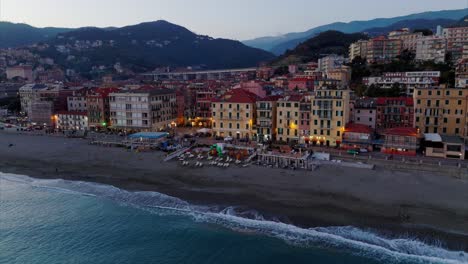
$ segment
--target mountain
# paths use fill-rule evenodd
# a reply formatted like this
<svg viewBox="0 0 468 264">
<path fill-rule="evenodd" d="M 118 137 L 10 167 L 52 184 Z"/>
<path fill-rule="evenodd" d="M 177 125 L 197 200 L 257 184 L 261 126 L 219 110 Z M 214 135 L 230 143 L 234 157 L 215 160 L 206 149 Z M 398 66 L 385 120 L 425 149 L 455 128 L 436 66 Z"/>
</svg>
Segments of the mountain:
<svg viewBox="0 0 468 264">
<path fill-rule="evenodd" d="M 278 55 L 282 54 L 287 50 L 293 48 L 299 44 L 321 32 L 332 30 L 340 31 L 346 33 L 353 33 L 366 31 L 366 29 L 381 27 L 387 27 L 400 21 L 407 20 L 425 19 L 429 20 L 442 19 L 447 19 L 458 20 L 466 16 L 468 12 L 468 8 L 464 9 L 426 12 L 391 18 L 381 18 L 365 21 L 353 21 L 348 23 L 338 22 L 313 28 L 304 32 L 292 33 L 274 37 L 265 37 L 244 41 L 243 43 L 249 46 L 266 50 Z"/>
<path fill-rule="evenodd" d="M 39 52 L 44 56 L 50 57 L 66 68 L 74 69 L 80 72 L 89 71 L 94 66 L 101 66 L 112 67 L 118 62 L 125 68 L 129 68 L 135 71 L 148 71 L 160 66 L 182 67 L 195 66 L 208 69 L 221 68 L 236 68 L 256 66 L 261 62 L 267 62 L 273 59 L 274 55 L 266 51 L 246 46 L 240 42 L 226 39 L 215 39 L 208 36 L 198 35 L 183 27 L 160 20 L 161 21 L 150 22 L 119 28 L 109 28 L 105 29 L 95 28 L 84 28 L 59 34 L 49 42 L 49 48 Z"/>
<path fill-rule="evenodd" d="M 336 31 L 327 31 L 321 33 L 314 37 L 302 43 L 292 50 L 288 50 L 285 54 L 279 57 L 273 64 L 280 66 L 287 65 L 293 63 L 303 63 L 315 60 L 315 61 L 327 54 L 347 55 L 349 45 L 361 39 L 368 39 L 367 35 L 360 33 L 353 33 L 349 34 Z"/>
<path fill-rule="evenodd" d="M 453 24 L 449 26 L 452 27 L 467 27 L 468 25 L 468 15 L 464 17 L 455 23 L 453 23 Z"/>
<path fill-rule="evenodd" d="M 387 35 L 389 32 L 403 28 L 409 28 L 410 30 L 425 29 L 429 29 L 433 32 L 436 32 L 438 26 L 447 27 L 453 25 L 457 20 L 445 19 L 436 19 L 432 20 L 422 19 L 416 19 L 414 20 L 403 20 L 386 27 L 379 27 L 367 29 L 366 28 L 365 33 L 371 36 Z"/>
<path fill-rule="evenodd" d="M 19 23 L 19 24 L 7 22 L 0 22 L 0 48 L 18 47 L 32 44 L 49 40 L 54 38 L 57 34 L 72 30 L 65 28 L 52 28 L 54 27 L 39 28 L 33 27 L 29 25 Z"/>
</svg>

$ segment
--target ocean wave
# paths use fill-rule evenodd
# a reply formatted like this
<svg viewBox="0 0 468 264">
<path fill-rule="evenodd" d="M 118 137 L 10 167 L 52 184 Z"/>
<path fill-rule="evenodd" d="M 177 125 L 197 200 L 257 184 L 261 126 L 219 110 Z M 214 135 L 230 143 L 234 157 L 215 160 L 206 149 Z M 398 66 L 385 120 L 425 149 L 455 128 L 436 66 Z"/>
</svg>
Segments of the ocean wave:
<svg viewBox="0 0 468 264">
<path fill-rule="evenodd" d="M 96 183 L 60 180 L 61 179 L 47 180 L 36 179 L 26 176 L 0 173 L 0 179 L 19 184 L 23 184 L 49 191 L 60 192 L 72 195 L 82 195 L 106 198 L 119 203 L 143 209 L 152 213 L 163 215 L 169 215 L 180 214 L 192 217 L 195 221 L 219 225 L 238 232 L 255 233 L 277 238 L 297 246 L 306 247 L 314 247 L 333 248 L 348 252 L 352 254 L 379 260 L 385 263 L 444 263 L 451 264 L 468 263 L 468 253 L 460 251 L 451 251 L 436 245 L 431 245 L 412 238 L 389 238 L 370 230 L 365 230 L 353 227 L 322 227 L 306 229 L 278 221 L 273 218 L 269 219 L 254 210 L 247 210 L 237 207 L 229 207 L 225 208 L 201 206 L 194 206 L 183 200 L 155 192 L 130 192 L 112 186 Z"/>
</svg>

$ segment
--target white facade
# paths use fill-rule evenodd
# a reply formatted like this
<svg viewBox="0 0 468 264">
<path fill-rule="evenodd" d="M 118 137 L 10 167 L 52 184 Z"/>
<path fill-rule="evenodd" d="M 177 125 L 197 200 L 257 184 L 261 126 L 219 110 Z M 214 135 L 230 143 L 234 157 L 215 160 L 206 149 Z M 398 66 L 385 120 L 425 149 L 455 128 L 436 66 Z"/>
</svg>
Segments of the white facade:
<svg viewBox="0 0 468 264">
<path fill-rule="evenodd" d="M 123 128 L 139 130 L 141 129 L 146 130 L 151 130 L 151 124 L 150 115 L 151 111 L 149 101 L 148 93 L 113 93 L 109 95 L 110 97 L 110 108 L 112 123 L 113 126 L 119 128 Z"/>
<path fill-rule="evenodd" d="M 419 61 L 433 61 L 437 63 L 444 63 L 447 50 L 447 41 L 444 37 L 431 36 L 420 38 L 417 40 L 416 55 L 415 59 Z"/>
<path fill-rule="evenodd" d="M 318 71 L 326 72 L 339 68 L 346 62 L 344 57 L 343 56 L 339 56 L 335 54 L 333 54 L 322 58 L 318 60 Z"/>
<path fill-rule="evenodd" d="M 62 113 L 57 114 L 55 118 L 57 119 L 56 128 L 62 130 L 67 130 L 84 131 L 88 129 L 88 118 L 85 113 L 64 112 Z"/>
</svg>

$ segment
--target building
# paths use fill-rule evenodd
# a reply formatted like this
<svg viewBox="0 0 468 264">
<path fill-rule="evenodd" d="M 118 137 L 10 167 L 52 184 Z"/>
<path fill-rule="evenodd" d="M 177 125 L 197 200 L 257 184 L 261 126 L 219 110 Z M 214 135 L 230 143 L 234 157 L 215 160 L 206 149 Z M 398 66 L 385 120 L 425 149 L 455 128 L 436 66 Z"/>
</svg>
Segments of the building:
<svg viewBox="0 0 468 264">
<path fill-rule="evenodd" d="M 88 118 L 86 112 L 59 111 L 61 112 L 56 113 L 54 117 L 56 120 L 56 129 L 63 130 L 81 131 L 85 131 L 88 130 L 89 125 L 88 124 Z"/>
<path fill-rule="evenodd" d="M 375 38 L 368 41 L 367 50 L 367 56 L 366 56 L 368 63 L 385 63 L 390 62 L 398 57 L 403 49 L 403 45 L 401 39 L 388 39 L 383 36 Z"/>
<path fill-rule="evenodd" d="M 448 52 L 450 52 L 452 57 L 452 61 L 455 62 L 462 58 L 463 54 L 463 48 L 464 44 L 468 43 L 468 27 L 454 27 L 452 28 L 444 28 L 443 31 L 443 35 L 447 40 L 447 48 Z"/>
<path fill-rule="evenodd" d="M 6 70 L 7 79 L 10 80 L 16 78 L 20 78 L 28 82 L 33 82 L 34 80 L 32 66 L 28 65 L 19 65 L 21 66 L 8 67 Z"/>
<path fill-rule="evenodd" d="M 299 127 L 300 143 L 304 143 L 309 144 L 311 143 L 310 136 L 311 138 L 311 131 L 310 133 L 311 124 L 310 126 L 311 121 L 312 107 L 310 99 L 308 96 L 304 96 L 301 101 L 300 103 L 299 122 Z"/>
<path fill-rule="evenodd" d="M 382 134 L 384 138 L 384 143 L 381 149 L 381 152 L 387 154 L 395 155 L 412 156 L 416 156 L 419 145 L 420 136 L 417 128 L 390 128 L 385 130 Z"/>
<path fill-rule="evenodd" d="M 349 85 L 349 84 L 351 80 L 351 76 L 352 72 L 350 67 L 346 66 L 341 66 L 341 67 L 330 70 L 326 72 L 327 77 L 328 79 L 337 80 L 341 83 L 339 84 L 344 87 L 345 86 Z"/>
<path fill-rule="evenodd" d="M 138 90 L 122 91 L 109 94 L 110 109 L 111 123 L 113 128 L 117 129 L 137 131 L 160 131 L 174 126 L 177 117 L 176 98 L 176 91 L 169 89 L 156 89 L 144 90 Z"/>
<path fill-rule="evenodd" d="M 412 97 L 381 97 L 376 100 L 376 128 L 379 132 L 389 128 L 408 127 L 413 127 L 414 123 L 414 102 Z"/>
<path fill-rule="evenodd" d="M 67 97 L 67 105 L 68 111 L 73 112 L 84 112 L 86 113 L 88 109 L 87 106 L 87 89 L 84 88 L 76 91 L 75 92 L 74 90 L 72 95 Z"/>
<path fill-rule="evenodd" d="M 367 58 L 367 49 L 368 41 L 366 40 L 358 40 L 360 41 L 351 44 L 349 48 L 349 57 L 350 61 L 351 61 L 358 57 L 365 59 Z"/>
<path fill-rule="evenodd" d="M 388 38 L 392 40 L 401 40 L 402 44 L 402 49 L 414 52 L 416 52 L 418 40 L 423 37 L 423 33 L 419 32 L 411 33 L 409 29 L 405 28 L 406 29 L 396 30 L 389 33 Z"/>
<path fill-rule="evenodd" d="M 252 139 L 256 139 L 257 131 L 254 130 L 254 124 L 256 124 L 256 106 L 257 96 L 243 89 L 234 89 L 221 96 L 222 97 L 213 98 L 212 103 L 212 119 L 213 117 L 212 130 L 216 136 L 225 137 L 232 137 L 236 139 L 244 139 L 248 140 Z"/>
<path fill-rule="evenodd" d="M 467 103 L 468 89 L 454 88 L 448 88 L 444 86 L 436 87 L 416 89 L 414 94 L 415 112 L 415 127 L 419 129 L 423 133 L 432 133 L 444 135 L 458 136 L 462 138 L 466 138 L 467 134 L 466 130 L 467 126 L 467 122 L 466 118 L 467 114 Z"/>
<path fill-rule="evenodd" d="M 374 86 L 385 89 L 389 89 L 398 84 L 401 89 L 405 90 L 406 95 L 411 96 L 413 93 L 415 88 L 419 88 L 432 87 L 440 84 L 439 83 L 441 73 L 438 71 L 427 71 L 425 72 L 389 72 L 385 73 L 381 76 L 371 77 L 367 77 L 363 78 L 363 84 L 367 86 Z"/>
<path fill-rule="evenodd" d="M 277 137 L 278 141 L 283 142 L 294 143 L 298 143 L 300 138 L 299 126 L 300 118 L 300 106 L 303 96 L 301 95 L 290 95 L 279 99 L 277 103 L 276 120 L 277 133 Z"/>
<path fill-rule="evenodd" d="M 46 85 L 42 84 L 27 84 L 19 88 L 19 92 L 21 105 L 21 112 L 25 113 L 27 116 L 31 111 L 31 105 L 33 101 L 38 96 L 38 92 L 43 89 L 47 87 Z"/>
<path fill-rule="evenodd" d="M 17 97 L 19 94 L 19 90 L 22 86 L 21 84 L 13 83 L 0 83 L 0 99 L 5 98 Z"/>
<path fill-rule="evenodd" d="M 197 126 L 201 126 L 206 127 L 211 127 L 212 110 L 211 108 L 212 100 L 215 96 L 215 92 L 211 89 L 205 86 L 196 90 L 196 94 L 195 107 L 196 105 L 195 114 L 195 122 Z"/>
<path fill-rule="evenodd" d="M 465 145 L 463 141 L 460 137 L 454 136 L 442 136 L 438 134 L 424 134 L 424 141 L 422 142 L 422 146 L 424 150 L 424 154 L 429 157 L 445 158 L 465 160 Z"/>
<path fill-rule="evenodd" d="M 314 144 L 317 144 L 329 146 L 340 146 L 342 141 L 342 136 L 345 126 L 349 121 L 349 115 L 351 91 L 347 89 L 332 88 L 325 86 L 316 90 L 314 94 L 311 97 L 312 108 L 311 123 L 311 139 Z"/>
<path fill-rule="evenodd" d="M 40 125 L 43 125 L 49 127 L 55 127 L 56 121 L 57 121 L 55 117 L 54 116 L 54 105 L 53 101 L 45 101 L 37 100 L 37 99 L 33 101 L 32 102 L 29 109 L 28 117 L 30 122 Z"/>
<path fill-rule="evenodd" d="M 288 89 L 291 91 L 312 91 L 314 88 L 314 79 L 310 77 L 296 77 L 291 79 L 290 79 L 288 83 Z"/>
<path fill-rule="evenodd" d="M 446 58 L 447 48 L 447 41 L 445 38 L 436 36 L 425 36 L 427 37 L 422 37 L 417 40 L 416 49 L 416 53 L 415 60 L 420 61 L 433 61 L 436 63 L 444 63 Z"/>
<path fill-rule="evenodd" d="M 318 69 L 316 70 L 323 72 L 327 72 L 334 69 L 339 68 L 346 62 L 345 58 L 342 56 L 334 54 L 330 54 L 332 55 L 325 56 L 318 60 Z"/>
<path fill-rule="evenodd" d="M 372 152 L 373 148 L 374 130 L 366 125 L 352 123 L 348 123 L 345 128 L 343 135 L 343 140 L 341 148 L 345 149 L 365 149 Z"/>
<path fill-rule="evenodd" d="M 89 129 L 98 130 L 112 126 L 110 118 L 110 113 L 109 94 L 114 93 L 120 90 L 116 88 L 95 88 L 97 89 L 92 89 L 87 92 L 86 98 L 87 112 Z"/>
<path fill-rule="evenodd" d="M 377 113 L 377 99 L 373 98 L 359 98 L 354 101 L 354 105 L 351 111 L 353 112 L 350 119 L 353 124 L 366 126 L 372 129 L 376 129 Z"/>
<path fill-rule="evenodd" d="M 264 85 L 265 84 L 261 81 L 244 81 L 234 87 L 233 89 L 243 89 L 251 93 L 252 93 L 261 98 L 266 97 L 266 92 L 263 87 Z"/>
<path fill-rule="evenodd" d="M 468 88 L 468 58 L 464 58 L 466 59 L 462 59 L 458 64 L 456 70 L 456 79 L 455 86 L 459 88 Z"/>
<path fill-rule="evenodd" d="M 259 142 L 275 141 L 277 134 L 277 106 L 278 100 L 282 97 L 278 96 L 269 96 L 269 97 L 258 99 L 256 103 L 257 116 L 256 121 L 257 133 Z"/>
</svg>

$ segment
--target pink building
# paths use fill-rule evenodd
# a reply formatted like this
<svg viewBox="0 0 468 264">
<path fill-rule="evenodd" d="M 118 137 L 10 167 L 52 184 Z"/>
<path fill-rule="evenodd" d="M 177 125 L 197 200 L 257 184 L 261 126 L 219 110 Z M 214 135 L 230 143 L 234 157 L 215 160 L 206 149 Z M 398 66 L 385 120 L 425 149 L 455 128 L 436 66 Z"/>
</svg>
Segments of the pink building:
<svg viewBox="0 0 468 264">
<path fill-rule="evenodd" d="M 305 77 L 297 77 L 290 80 L 289 79 L 288 89 L 291 90 L 306 91 L 310 91 L 314 89 L 314 80 L 313 78 Z"/>
<path fill-rule="evenodd" d="M 251 81 L 247 82 L 241 82 L 240 84 L 235 86 L 234 89 L 242 89 L 249 92 L 254 94 L 261 98 L 265 97 L 267 96 L 266 92 L 263 88 L 264 83 L 263 82 L 255 81 Z"/>
</svg>

